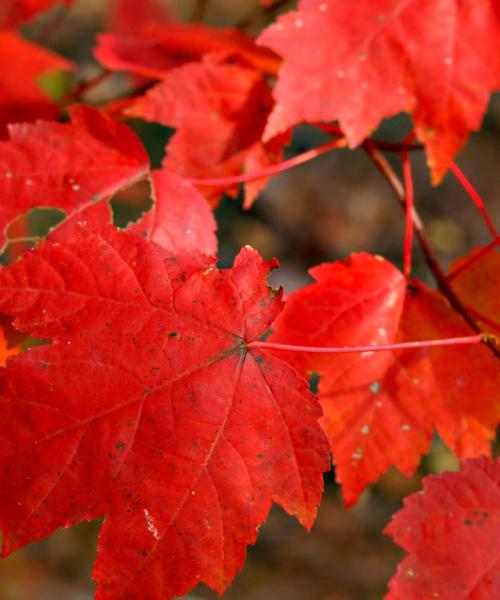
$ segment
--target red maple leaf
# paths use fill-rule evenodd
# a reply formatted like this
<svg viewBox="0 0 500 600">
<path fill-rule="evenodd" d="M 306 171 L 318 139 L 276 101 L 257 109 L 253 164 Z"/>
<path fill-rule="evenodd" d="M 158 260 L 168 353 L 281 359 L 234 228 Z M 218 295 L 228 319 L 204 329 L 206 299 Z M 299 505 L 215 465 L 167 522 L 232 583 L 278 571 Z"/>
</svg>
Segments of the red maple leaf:
<svg viewBox="0 0 500 600">
<path fill-rule="evenodd" d="M 330 440 L 338 480 L 342 483 L 344 499 L 348 505 L 354 504 L 367 483 L 376 481 L 392 464 L 409 477 L 416 469 L 421 455 L 430 447 L 434 427 L 460 458 L 486 453 L 500 418 L 498 395 L 500 375 L 496 359 L 486 347 L 469 346 L 337 355 L 279 353 L 304 375 L 314 371 L 320 374 L 319 396 L 324 412 L 322 424 Z M 411 282 L 407 292 L 404 276 L 393 266 L 379 257 L 359 253 L 344 262 L 321 265 L 310 272 L 318 282 L 289 295 L 286 308 L 275 323 L 270 341 L 282 343 L 324 347 L 366 345 L 454 337 L 470 334 L 468 327 L 440 294 L 417 282 Z"/>
<path fill-rule="evenodd" d="M 153 207 L 143 215 L 139 222 L 128 228 L 141 234 L 172 252 L 177 253 L 184 251 L 197 251 L 208 256 L 215 256 L 217 252 L 216 224 L 213 214 L 204 198 L 190 183 L 167 171 L 153 171 L 150 177 L 153 195 Z"/>
<path fill-rule="evenodd" d="M 109 208 L 98 205 L 99 201 L 107 201 L 114 192 L 146 176 L 149 170 L 149 159 L 140 141 L 128 127 L 113 121 L 92 108 L 81 105 L 70 107 L 71 122 L 67 124 L 40 121 L 34 124 L 23 123 L 9 126 L 10 141 L 0 142 L 0 191 L 2 210 L 0 218 L 0 246 L 4 243 L 4 229 L 12 219 L 35 207 L 48 207 L 61 209 L 66 212 L 68 219 L 90 219 L 90 215 L 83 211 L 99 212 L 99 217 L 109 216 Z"/>
<path fill-rule="evenodd" d="M 467 310 L 476 318 L 486 331 L 490 331 L 496 335 L 500 335 L 500 276 L 500 242 L 498 238 L 490 245 L 477 249 L 456 261 L 451 265 L 448 280 L 451 286 L 466 306 Z"/>
<path fill-rule="evenodd" d="M 172 173 L 165 171 L 149 171 L 149 159 L 140 141 L 128 127 L 116 122 L 92 108 L 76 104 L 69 109 L 71 122 L 66 124 L 39 121 L 35 124 L 18 124 L 9 126 L 11 139 L 7 142 L 0 142 L 0 186 L 2 213 L 0 219 L 0 233 L 15 218 L 36 207 L 58 208 L 66 213 L 66 218 L 48 234 L 51 241 L 63 241 L 71 238 L 80 222 L 96 225 L 109 223 L 113 219 L 108 201 L 115 192 L 149 176 L 153 197 L 153 206 L 134 227 L 136 231 L 173 251 L 195 250 L 208 255 L 216 254 L 215 220 L 205 200 L 195 188 Z M 4 242 L 4 237 L 0 234 L 0 243 Z"/>
<path fill-rule="evenodd" d="M 424 481 L 423 492 L 412 495 L 405 499 L 403 508 L 393 517 L 391 522 L 385 530 L 408 554 L 398 567 L 397 573 L 390 582 L 387 600 L 417 600 L 438 598 L 444 600 L 490 600 L 497 597 L 500 586 L 500 458 L 495 461 L 485 457 L 463 461 L 460 473 L 446 473 L 428 476 Z"/>
<path fill-rule="evenodd" d="M 50 8 L 60 0 L 2 0 L 0 7 L 0 29 L 13 29 Z M 63 0 L 64 3 L 68 5 L 74 0 Z"/>
<path fill-rule="evenodd" d="M 58 105 L 52 101 L 42 88 L 39 83 L 41 77 L 57 70 L 70 71 L 74 69 L 73 63 L 36 44 L 26 41 L 16 32 L 0 32 L 0 138 L 7 137 L 6 125 L 13 122 L 24 121 L 32 121 L 39 118 L 52 119 L 58 116 L 60 109 Z"/>
<path fill-rule="evenodd" d="M 126 35 L 105 33 L 98 36 L 98 43 L 94 51 L 97 60 L 110 70 L 124 71 L 156 79 L 163 79 L 171 69 L 190 62 L 197 62 L 206 54 L 215 52 L 238 56 L 250 65 L 265 73 L 276 74 L 280 63 L 278 57 L 270 50 L 256 46 L 253 38 L 235 29 L 214 29 L 201 24 L 172 23 L 160 25 L 142 23 L 133 35 Z"/>
<path fill-rule="evenodd" d="M 283 361 L 246 346 L 265 332 L 282 308 L 281 296 L 268 288 L 265 279 L 276 262 L 264 263 L 253 249 L 242 249 L 231 270 L 210 269 L 186 255 L 173 255 L 156 245 L 111 228 L 99 234 L 89 233 L 79 242 L 57 245 L 45 244 L 13 266 L 0 271 L 2 304 L 8 312 L 18 314 L 16 325 L 59 342 L 10 359 L 7 368 L 1 371 L 2 434 L 0 438 L 0 528 L 3 533 L 3 555 L 60 527 L 105 515 L 94 576 L 98 582 L 97 598 L 142 598 L 146 588 L 151 599 L 181 595 L 201 580 L 221 593 L 242 565 L 247 544 L 255 542 L 258 527 L 265 519 L 274 500 L 310 528 L 322 492 L 322 472 L 328 468 L 328 446 L 317 420 L 321 409 L 304 381 Z"/>
<path fill-rule="evenodd" d="M 467 0 L 362 0 L 353 3 L 334 0 L 300 0 L 298 11 L 284 14 L 260 36 L 259 41 L 277 52 L 284 60 L 275 91 L 277 105 L 270 118 L 265 135 L 267 139 L 301 122 L 338 120 L 347 137 L 351 147 L 355 147 L 377 127 L 381 120 L 404 110 L 412 114 L 418 138 L 425 144 L 434 181 L 441 179 L 454 155 L 461 149 L 470 131 L 479 129 L 487 105 L 490 92 L 500 87 L 500 14 L 497 0 L 486 0 L 480 3 Z"/>
<path fill-rule="evenodd" d="M 227 64 L 221 60 L 220 55 L 207 55 L 201 62 L 189 64 L 170 71 L 161 82 L 151 89 L 127 111 L 128 115 L 162 123 L 176 128 L 176 132 L 167 145 L 167 155 L 163 163 L 166 168 L 188 178 L 227 177 L 240 174 L 246 170 L 257 170 L 282 159 L 282 146 L 288 141 L 288 136 L 279 136 L 267 144 L 261 142 L 262 133 L 273 102 L 269 88 L 258 71 L 235 63 Z M 223 192 L 238 192 L 233 183 L 225 186 L 200 188 L 210 199 L 218 200 Z M 246 205 L 250 206 L 268 180 L 263 179 L 246 187 Z"/>
</svg>

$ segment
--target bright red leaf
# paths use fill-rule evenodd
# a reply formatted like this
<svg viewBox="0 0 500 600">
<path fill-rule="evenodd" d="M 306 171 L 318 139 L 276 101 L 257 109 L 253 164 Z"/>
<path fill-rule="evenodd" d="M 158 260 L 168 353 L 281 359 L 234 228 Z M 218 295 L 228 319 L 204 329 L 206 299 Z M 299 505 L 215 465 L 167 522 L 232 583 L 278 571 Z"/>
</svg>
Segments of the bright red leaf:
<svg viewBox="0 0 500 600">
<path fill-rule="evenodd" d="M 246 344 L 261 337 L 283 307 L 279 296 L 267 287 L 266 278 L 275 263 L 264 263 L 253 249 L 243 249 L 231 269 L 220 271 L 190 262 L 189 256 L 174 255 L 138 237 L 110 230 L 100 234 L 89 234 L 79 243 L 43 246 L 1 273 L 5 310 L 18 313 L 20 326 L 61 341 L 11 359 L 8 368 L 1 372 L 2 434 L 0 438 L 0 527 L 4 536 L 3 555 L 60 527 L 105 515 L 94 576 L 98 582 L 97 598 L 138 598 L 165 599 L 181 595 L 202 580 L 221 593 L 243 563 L 246 545 L 252 543 L 274 500 L 308 527 L 313 521 L 322 490 L 322 472 L 328 468 L 328 447 L 317 421 L 320 410 L 305 381 L 283 362 L 263 352 L 246 349 Z"/>
<path fill-rule="evenodd" d="M 94 52 L 98 61 L 111 70 L 124 71 L 157 79 L 165 77 L 171 69 L 187 63 L 199 61 L 205 54 L 217 52 L 230 56 L 236 55 L 253 67 L 265 73 L 273 74 L 277 72 L 280 62 L 278 58 L 273 52 L 255 45 L 253 38 L 235 29 L 214 29 L 201 24 L 193 24 L 171 23 L 171 24 L 143 26 L 137 29 L 135 35 L 102 34 L 98 36 L 98 43 Z"/>
<path fill-rule="evenodd" d="M 129 128 L 112 120 L 93 109 L 82 105 L 70 108 L 71 123 L 65 124 L 40 121 L 34 124 L 16 124 L 9 127 L 10 141 L 0 142 L 0 201 L 2 209 L 0 219 L 0 247 L 5 241 L 5 228 L 12 219 L 35 207 L 48 207 L 62 209 L 67 215 L 69 221 L 86 219 L 85 211 L 98 211 L 109 216 L 109 208 L 98 206 L 99 201 L 106 202 L 113 193 L 146 176 L 149 169 L 149 159 L 140 141 Z"/>
<path fill-rule="evenodd" d="M 466 305 L 468 310 L 477 318 L 485 330 L 500 336 L 500 240 L 496 240 L 496 242 L 488 246 L 476 249 L 472 252 L 456 261 L 451 267 L 448 278 L 452 287 Z"/>
<path fill-rule="evenodd" d="M 444 600 L 491 600 L 497 597 L 500 586 L 500 458 L 495 461 L 485 457 L 463 461 L 461 472 L 429 476 L 425 479 L 423 492 L 405 498 L 404 506 L 392 519 L 385 531 L 403 548 L 409 553 L 399 566 L 397 573 L 390 582 L 387 600 L 417 600 L 438 598 Z"/>
<path fill-rule="evenodd" d="M 127 111 L 129 115 L 159 122 L 176 128 L 176 132 L 167 145 L 167 155 L 164 161 L 165 167 L 187 178 L 208 178 L 238 175 L 247 170 L 257 170 L 282 159 L 282 145 L 288 140 L 281 136 L 265 145 L 260 141 L 267 117 L 273 105 L 273 101 L 267 85 L 258 71 L 238 64 L 221 63 L 218 56 L 209 55 L 202 62 L 189 64 L 170 71 L 161 83 L 152 88 Z M 199 187 L 208 197 L 217 200 L 224 191 L 236 192 L 234 184 L 218 187 Z M 264 178 L 247 189 L 246 205 L 250 205 L 268 180 Z"/>
<path fill-rule="evenodd" d="M 17 32 L 0 32 L 0 138 L 7 137 L 6 124 L 21 121 L 31 121 L 41 118 L 50 119 L 58 117 L 60 107 L 50 99 L 39 83 L 41 77 L 57 70 L 70 71 L 74 68 L 73 63 L 40 46 L 24 40 Z"/>
<path fill-rule="evenodd" d="M 440 347 L 421 351 L 407 371 L 417 383 L 421 404 L 430 414 L 434 427 L 445 442 L 461 459 L 491 453 L 490 443 L 494 438 L 500 418 L 500 372 L 498 358 L 484 345 Z M 432 339 L 457 337 L 471 334 L 471 330 L 440 293 L 427 287 L 422 282 L 410 282 L 399 332 L 399 340 Z"/>
<path fill-rule="evenodd" d="M 500 418 L 500 402 L 498 396 L 500 374 L 496 359 L 486 347 L 469 346 L 337 355 L 278 353 L 302 373 L 319 372 L 319 396 L 324 412 L 322 424 L 330 440 L 338 479 L 342 483 L 344 499 L 348 505 L 354 504 L 367 483 L 376 481 L 392 464 L 409 477 L 417 466 L 421 455 L 430 447 L 434 427 L 460 457 L 486 453 Z M 379 257 L 361 254 L 339 263 L 325 264 L 310 271 L 318 282 L 289 295 L 285 309 L 276 322 L 270 341 L 282 343 L 313 346 L 354 346 L 463 336 L 470 334 L 469 329 L 441 295 L 420 284 L 412 283 L 406 293 L 404 276 L 393 266 Z"/>
<path fill-rule="evenodd" d="M 0 29 L 13 29 L 55 5 L 60 0 L 2 0 L 0 7 Z M 73 0 L 61 0 L 67 5 L 71 4 Z"/>
<path fill-rule="evenodd" d="M 500 10 L 497 0 L 478 2 L 470 0 L 362 0 L 352 3 L 339 0 L 300 0 L 298 11 L 284 14 L 260 36 L 259 41 L 275 51 L 284 58 L 275 93 L 277 103 L 266 129 L 267 139 L 299 123 L 338 120 L 348 139 L 350 146 L 355 147 L 377 127 L 382 119 L 406 110 L 412 114 L 418 138 L 425 144 L 434 181 L 441 179 L 454 155 L 461 149 L 470 131 L 479 129 L 491 92 L 500 87 Z"/>
<path fill-rule="evenodd" d="M 186 251 L 197 251 L 208 256 L 215 256 L 217 252 L 216 224 L 213 214 L 204 198 L 191 184 L 172 173 L 164 171 L 153 171 L 150 177 L 154 202 L 151 210 L 144 214 L 140 221 L 129 228 L 175 253 Z"/>
</svg>

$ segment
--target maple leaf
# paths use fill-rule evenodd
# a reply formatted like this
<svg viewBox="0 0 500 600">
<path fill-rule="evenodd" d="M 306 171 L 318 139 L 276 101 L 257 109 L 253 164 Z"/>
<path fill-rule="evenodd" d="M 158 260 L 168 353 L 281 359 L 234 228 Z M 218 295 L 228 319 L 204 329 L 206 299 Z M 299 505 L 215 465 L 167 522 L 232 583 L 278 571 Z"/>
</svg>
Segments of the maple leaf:
<svg viewBox="0 0 500 600">
<path fill-rule="evenodd" d="M 288 141 L 288 136 L 279 136 L 266 145 L 261 144 L 261 137 L 267 117 L 273 105 L 273 101 L 267 85 L 258 71 L 238 64 L 224 64 L 218 55 L 207 55 L 202 62 L 189 64 L 170 71 L 161 82 L 150 90 L 127 111 L 128 115 L 162 123 L 176 128 L 176 132 L 170 140 L 166 148 L 167 154 L 163 163 L 166 168 L 188 178 L 226 177 L 239 174 L 248 169 L 261 168 L 282 159 L 282 145 Z M 238 193 L 233 184 L 219 187 L 200 187 L 201 191 L 216 202 L 223 192 Z M 246 205 L 249 207 L 268 180 L 264 178 L 247 189 Z"/>
<path fill-rule="evenodd" d="M 2 0 L 0 7 L 0 29 L 13 29 L 50 8 L 60 0 Z M 66 5 L 70 5 L 74 0 L 62 0 Z"/>
<path fill-rule="evenodd" d="M 255 68 L 265 73 L 276 74 L 280 63 L 279 58 L 270 50 L 256 46 L 253 38 L 235 29 L 214 29 L 201 24 L 172 23 L 160 25 L 142 23 L 133 36 L 107 33 L 97 36 L 98 43 L 94 51 L 95 58 L 109 70 L 124 71 L 156 79 L 163 79 L 171 69 L 187 63 L 199 61 L 205 54 L 216 52 L 231 56 L 236 55 Z"/>
<path fill-rule="evenodd" d="M 208 256 L 215 256 L 217 252 L 216 223 L 212 212 L 203 196 L 188 182 L 170 172 L 164 171 L 153 171 L 150 177 L 153 194 L 153 207 L 143 215 L 139 222 L 128 229 L 139 233 L 174 253 L 179 253 L 185 251 L 197 251 Z"/>
<path fill-rule="evenodd" d="M 68 220 L 90 218 L 89 214 L 82 211 L 109 211 L 106 207 L 96 206 L 99 201 L 107 201 L 114 192 L 144 177 L 149 171 L 149 159 L 140 141 L 131 130 L 124 125 L 115 122 L 90 107 L 80 105 L 69 108 L 71 122 L 67 124 L 40 121 L 34 124 L 18 124 L 9 126 L 10 141 L 0 142 L 0 186 L 2 209 L 0 220 L 0 246 L 4 243 L 4 231 L 7 224 L 15 217 L 35 207 L 48 207 L 62 209 L 67 215 Z"/>
<path fill-rule="evenodd" d="M 8 341 L 4 329 L 0 325 L 0 366 L 4 366 L 7 358 L 18 353 L 20 351 L 18 346 L 9 347 Z"/>
<path fill-rule="evenodd" d="M 497 596 L 500 585 L 500 459 L 494 460 L 484 457 L 462 461 L 461 472 L 427 476 L 424 480 L 422 492 L 410 496 L 404 500 L 404 506 L 393 518 L 384 531 L 409 553 L 398 567 L 397 573 L 391 580 L 386 600 L 420 600 L 424 598 L 439 598 L 445 600 L 463 600 L 471 598 L 479 600 L 489 600 Z"/>
<path fill-rule="evenodd" d="M 434 182 L 439 182 L 453 157 L 462 147 L 470 131 L 479 129 L 490 92 L 500 87 L 500 14 L 496 0 L 481 2 L 454 0 L 364 0 L 352 3 L 335 0 L 300 0 L 298 10 L 282 16 L 261 35 L 259 42 L 275 51 L 284 58 L 275 92 L 277 104 L 271 115 L 265 134 L 266 140 L 298 123 L 338 120 L 347 137 L 350 146 L 355 147 L 377 127 L 381 120 L 404 110 L 411 113 L 418 138 L 425 144 Z"/>
<path fill-rule="evenodd" d="M 486 453 L 500 418 L 498 395 L 500 375 L 496 360 L 486 347 L 469 346 L 335 355 L 278 353 L 304 375 L 314 371 L 320 374 L 319 396 L 324 412 L 322 425 L 330 440 L 338 479 L 343 487 L 343 495 L 347 505 L 354 504 L 367 483 L 376 481 L 392 464 L 409 477 L 414 472 L 421 455 L 430 447 L 434 427 L 450 447 L 461 457 Z M 411 282 L 407 291 L 403 275 L 393 266 L 379 257 L 359 253 L 344 262 L 320 265 L 310 271 L 318 282 L 289 295 L 285 309 L 273 326 L 274 332 L 268 341 L 321 347 L 366 345 L 463 336 L 471 333 L 468 327 L 440 294 L 417 282 Z"/>
<path fill-rule="evenodd" d="M 220 271 L 192 261 L 189 255 L 174 255 L 136 236 L 109 229 L 99 233 L 88 232 L 81 241 L 61 245 L 45 244 L 14 265 L 0 271 L 3 303 L 11 314 L 17 313 L 16 325 L 60 342 L 10 359 L 7 368 L 0 371 L 3 422 L 0 440 L 0 528 L 3 533 L 3 555 L 62 526 L 105 515 L 95 570 L 98 598 L 138 598 L 147 589 L 148 598 L 163 599 L 181 595 L 201 580 L 221 593 L 244 561 L 246 545 L 253 542 L 274 500 L 310 528 L 322 492 L 322 472 L 328 468 L 328 444 L 317 422 L 321 409 L 305 382 L 288 365 L 266 353 L 249 349 L 247 344 L 263 335 L 282 308 L 280 296 L 267 287 L 266 278 L 275 261 L 265 263 L 252 248 L 242 249 L 231 269 Z"/>
<path fill-rule="evenodd" d="M 55 243 L 71 239 L 82 221 L 93 225 L 111 223 L 112 215 L 108 201 L 115 192 L 145 177 L 149 178 L 153 194 L 153 206 L 135 226 L 135 231 L 173 251 L 194 250 L 207 254 L 215 254 L 217 250 L 216 225 L 214 218 L 205 200 L 197 190 L 177 176 L 166 171 L 149 171 L 149 159 L 140 141 L 128 127 L 116 122 L 92 108 L 81 105 L 70 107 L 71 122 L 67 124 L 40 122 L 32 125 L 22 124 L 10 126 L 11 141 L 0 143 L 3 152 L 0 161 L 0 188 L 3 212 L 0 218 L 0 230 L 5 229 L 12 219 L 34 207 L 51 207 L 63 210 L 67 217 L 50 232 L 48 238 Z"/>
<path fill-rule="evenodd" d="M 452 288 L 466 306 L 467 310 L 481 323 L 485 330 L 500 335 L 500 281 L 498 275 L 500 271 L 500 240 L 496 239 L 491 245 L 476 249 L 469 254 L 457 260 L 451 265 L 448 279 Z"/>
<path fill-rule="evenodd" d="M 41 77 L 57 70 L 70 71 L 74 70 L 74 64 L 68 60 L 36 44 L 26 41 L 16 32 L 0 32 L 0 138 L 5 138 L 7 133 L 6 125 L 13 122 L 24 121 L 30 121 L 40 118 L 50 119 L 58 116 L 60 108 L 49 97 L 38 84 Z"/>
</svg>

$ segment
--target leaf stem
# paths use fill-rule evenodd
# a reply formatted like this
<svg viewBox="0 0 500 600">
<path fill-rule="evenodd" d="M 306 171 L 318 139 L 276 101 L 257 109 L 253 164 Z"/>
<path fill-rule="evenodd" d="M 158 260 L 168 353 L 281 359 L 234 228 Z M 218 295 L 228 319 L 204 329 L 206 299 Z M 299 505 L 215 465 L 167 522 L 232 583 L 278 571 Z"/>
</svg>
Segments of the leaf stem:
<svg viewBox="0 0 500 600">
<path fill-rule="evenodd" d="M 255 348 L 284 351 L 311 353 L 338 354 L 368 352 L 375 352 L 439 347 L 474 344 L 491 342 L 497 343 L 497 338 L 490 334 L 477 334 L 468 336 L 449 338 L 396 343 L 392 344 L 385 344 L 339 347 L 317 347 L 301 346 L 257 341 L 247 344 L 247 348 Z"/>
<path fill-rule="evenodd" d="M 71 92 L 62 100 L 61 104 L 65 105 L 72 101 L 78 100 L 85 94 L 92 89 L 96 87 L 113 74 L 113 72 L 107 69 L 102 69 L 99 73 L 90 79 L 86 81 L 82 82 Z"/>
<path fill-rule="evenodd" d="M 428 239 L 422 222 L 414 206 L 411 212 L 413 221 L 414 230 L 425 258 L 425 260 L 435 279 L 439 290 L 446 297 L 453 308 L 464 320 L 474 332 L 479 334 L 483 333 L 479 324 L 467 310 L 452 288 Z M 399 178 L 385 158 L 369 139 L 361 145 L 386 180 L 403 207 L 406 208 L 406 200 L 404 187 Z M 486 343 L 494 355 L 500 359 L 500 351 L 491 340 L 487 340 Z"/>
<path fill-rule="evenodd" d="M 494 239 L 498 238 L 499 234 L 494 223 L 487 210 L 484 202 L 479 194 L 472 184 L 454 161 L 450 165 L 450 170 L 467 193 L 481 213 L 486 224 Z"/>
<path fill-rule="evenodd" d="M 413 227 L 414 197 L 413 174 L 408 152 L 401 153 L 403 165 L 403 171 L 405 186 L 405 201 L 406 223 L 404 246 L 404 274 L 407 279 L 409 278 L 411 273 L 412 257 Z"/>
<path fill-rule="evenodd" d="M 334 149 L 344 148 L 346 144 L 345 137 L 326 143 L 282 162 L 256 172 L 222 178 L 202 179 L 192 178 L 188 180 L 194 185 L 213 186 L 218 186 L 231 185 L 248 182 L 275 175 L 309 161 L 325 153 Z"/>
</svg>

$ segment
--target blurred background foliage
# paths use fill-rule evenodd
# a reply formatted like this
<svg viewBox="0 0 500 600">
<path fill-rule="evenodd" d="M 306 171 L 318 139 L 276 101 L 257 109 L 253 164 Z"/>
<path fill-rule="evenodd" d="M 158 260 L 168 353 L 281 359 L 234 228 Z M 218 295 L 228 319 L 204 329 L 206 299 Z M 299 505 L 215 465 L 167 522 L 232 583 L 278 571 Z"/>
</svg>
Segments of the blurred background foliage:
<svg viewBox="0 0 500 600">
<path fill-rule="evenodd" d="M 334 151 L 273 178 L 252 209 L 243 212 L 241 199 L 224 198 L 216 212 L 219 227 L 221 267 L 229 265 L 242 244 L 251 244 L 267 258 L 276 256 L 283 266 L 274 275 L 274 284 L 282 284 L 288 292 L 311 281 L 306 270 L 319 262 L 336 260 L 358 251 L 379 253 L 401 267 L 405 217 L 389 188 L 362 151 Z M 383 597 L 387 583 L 403 553 L 381 532 L 406 495 L 419 489 L 421 478 L 427 473 L 457 468 L 457 461 L 438 439 L 413 478 L 406 479 L 393 469 L 364 493 L 358 506 L 346 512 L 332 474 L 327 475 L 325 496 L 313 531 L 309 534 L 277 507 L 261 530 L 257 546 L 249 548 L 246 565 L 224 597 L 230 600 L 369 600 Z M 99 521 L 60 531 L 50 538 L 29 547 L 0 562 L 0 600 L 91 600 L 93 592 L 91 577 Z M 445 266 L 471 248 L 489 242 L 488 233 L 478 213 L 454 178 L 449 174 L 438 188 L 431 188 L 424 157 L 416 152 L 413 158 L 417 204 L 431 240 Z M 78 0 L 69 11 L 59 6 L 22 30 L 26 37 L 51 48 L 79 64 L 78 82 L 58 73 L 39 82 L 51 97 L 63 98 L 74 84 L 93 78 L 100 70 L 91 53 L 96 33 L 106 29 L 106 0 Z M 500 100 L 494 96 L 481 132 L 473 136 L 457 161 L 485 199 L 493 220 L 500 225 Z M 205 3 L 205 22 L 216 27 L 247 22 L 249 31 L 257 32 L 278 12 L 262 15 L 257 0 L 164 1 L 179 19 L 189 21 Z M 150 203 L 148 186 L 142 183 L 122 193 L 114 200 L 115 224 L 122 226 L 137 217 Z M 134 120 L 130 124 L 145 143 L 154 165 L 159 166 L 171 130 Z M 16 237 L 16 229 L 41 237 L 63 216 L 57 211 L 41 210 L 12 225 L 12 237 Z M 127 93 L 127 78 L 116 74 L 83 99 L 97 105 Z M 324 134 L 306 125 L 297 129 L 287 155 L 292 156 L 325 142 Z M 401 140 L 410 129 L 410 120 L 403 115 L 384 123 L 377 135 L 385 139 Z M 414 250 L 414 275 L 433 284 L 417 246 Z M 201 585 L 188 598 L 215 599 L 215 594 Z M 11 261 L 22 246 L 13 243 L 2 260 Z M 281 11 L 291 9 L 295 2 L 278 2 Z"/>
</svg>

